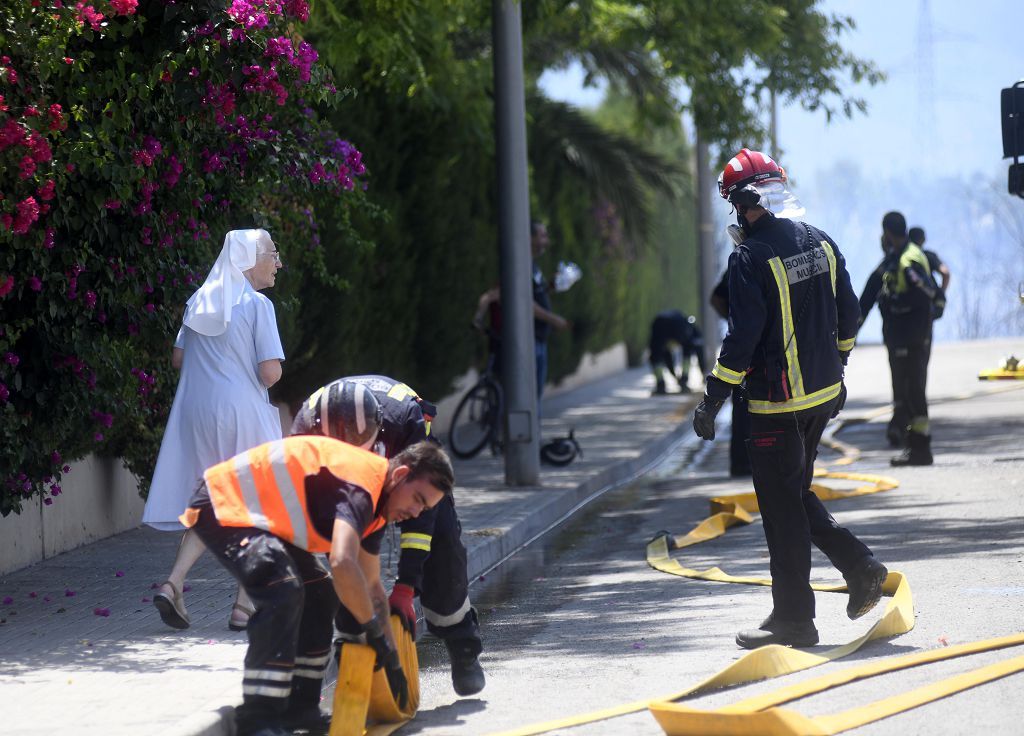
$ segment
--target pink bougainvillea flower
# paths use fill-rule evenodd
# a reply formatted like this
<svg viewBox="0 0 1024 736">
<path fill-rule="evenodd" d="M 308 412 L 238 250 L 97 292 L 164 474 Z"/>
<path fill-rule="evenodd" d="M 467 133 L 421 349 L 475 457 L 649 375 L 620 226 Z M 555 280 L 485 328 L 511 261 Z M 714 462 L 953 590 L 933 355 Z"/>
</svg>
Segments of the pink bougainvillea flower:
<svg viewBox="0 0 1024 736">
<path fill-rule="evenodd" d="M 124 577 L 125 573 L 121 570 L 119 570 L 115 572 L 115 577 Z"/>
<path fill-rule="evenodd" d="M 191 586 L 187 584 L 184 584 L 182 588 L 182 592 L 187 592 L 191 590 Z"/>
<path fill-rule="evenodd" d="M 65 597 L 74 597 L 77 593 L 73 590 L 69 589 L 65 589 L 64 593 Z"/>
<path fill-rule="evenodd" d="M 74 63 L 74 59 L 70 57 L 64 57 L 63 59 L 64 63 L 70 65 Z"/>
<path fill-rule="evenodd" d="M 138 4 L 137 0 L 110 0 L 110 5 L 117 15 L 130 15 L 135 13 Z"/>
<path fill-rule="evenodd" d="M 0 298 L 6 297 L 13 289 L 15 284 L 14 276 L 8 275 L 5 277 L 0 276 Z"/>
<path fill-rule="evenodd" d="M 13 597 L 9 596 L 7 596 L 3 598 L 2 604 L 5 605 L 9 605 L 13 603 L 14 601 Z"/>
<path fill-rule="evenodd" d="M 20 363 L 20 359 L 18 355 L 12 352 L 7 352 L 4 357 L 4 362 L 5 362 L 13 367 L 15 367 Z"/>
<path fill-rule="evenodd" d="M 104 207 L 111 210 L 115 210 L 121 208 L 121 201 L 114 199 L 116 200 L 109 200 L 104 203 Z"/>
<path fill-rule="evenodd" d="M 157 589 L 161 586 L 158 583 L 154 582 L 152 583 L 151 584 L 150 589 L 153 590 Z"/>
<path fill-rule="evenodd" d="M 98 607 L 93 610 L 94 615 L 102 617 L 109 617 L 111 612 L 109 608 L 102 608 Z"/>
<path fill-rule="evenodd" d="M 28 597 L 33 599 L 38 597 L 38 595 L 37 593 L 33 591 L 28 594 Z"/>
<path fill-rule="evenodd" d="M 48 506 L 53 504 L 53 499 L 48 497 L 49 498 L 44 498 L 43 503 Z"/>
<path fill-rule="evenodd" d="M 145 603 L 149 603 L 151 602 L 151 598 L 147 597 L 142 597 L 141 600 L 141 602 Z"/>
<path fill-rule="evenodd" d="M 41 291 L 42 287 L 42 282 L 38 276 L 32 275 L 28 280 L 28 285 L 31 290 L 37 292 Z"/>
<path fill-rule="evenodd" d="M 43 601 L 46 602 L 50 602 L 51 600 L 50 595 L 49 597 L 48 595 L 43 597 Z"/>
<path fill-rule="evenodd" d="M 5 384 L 0 383 L 0 402 L 6 403 L 9 398 L 9 391 Z"/>
</svg>

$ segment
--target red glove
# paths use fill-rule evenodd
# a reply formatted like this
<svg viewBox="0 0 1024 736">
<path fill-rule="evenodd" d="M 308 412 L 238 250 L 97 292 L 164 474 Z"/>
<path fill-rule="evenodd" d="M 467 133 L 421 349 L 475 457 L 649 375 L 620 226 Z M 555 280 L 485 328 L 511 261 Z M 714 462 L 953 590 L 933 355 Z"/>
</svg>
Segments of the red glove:
<svg viewBox="0 0 1024 736">
<path fill-rule="evenodd" d="M 412 587 L 401 583 L 396 583 L 389 597 L 389 603 L 391 612 L 399 615 L 402 619 L 404 625 L 410 632 L 415 639 L 416 615 L 414 605 L 415 590 Z"/>
</svg>

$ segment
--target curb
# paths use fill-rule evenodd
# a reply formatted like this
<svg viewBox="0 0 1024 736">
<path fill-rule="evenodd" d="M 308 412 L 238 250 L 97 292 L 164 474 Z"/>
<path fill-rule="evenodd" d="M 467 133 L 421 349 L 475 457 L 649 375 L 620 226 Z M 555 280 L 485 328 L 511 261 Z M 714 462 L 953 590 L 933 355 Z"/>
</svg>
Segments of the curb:
<svg viewBox="0 0 1024 736">
<path fill-rule="evenodd" d="M 661 461 L 671 448 L 683 443 L 697 443 L 697 435 L 689 434 L 690 422 L 686 419 L 669 432 L 640 451 L 636 457 L 618 462 L 599 471 L 577 486 L 555 494 L 520 521 L 512 525 L 500 535 L 481 539 L 467 546 L 467 569 L 470 586 L 481 575 L 489 571 L 539 536 L 560 523 L 581 507 L 605 493 L 633 480 Z"/>
</svg>

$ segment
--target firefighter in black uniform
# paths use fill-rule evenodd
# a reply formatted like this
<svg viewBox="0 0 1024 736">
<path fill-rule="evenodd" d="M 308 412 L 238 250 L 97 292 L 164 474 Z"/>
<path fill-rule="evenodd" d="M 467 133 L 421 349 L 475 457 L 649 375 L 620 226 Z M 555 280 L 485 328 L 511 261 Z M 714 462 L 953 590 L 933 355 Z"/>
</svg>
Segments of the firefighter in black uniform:
<svg viewBox="0 0 1024 736">
<path fill-rule="evenodd" d="M 737 645 L 749 649 L 772 643 L 796 646 L 812 646 L 818 642 L 814 595 L 809 581 L 812 541 L 845 577 L 849 591 L 847 614 L 852 620 L 865 614 L 879 601 L 887 570 L 853 534 L 838 525 L 810 488 L 818 442 L 830 417 L 838 413 L 845 401 L 844 364 L 854 343 L 858 318 L 857 300 L 839 248 L 824 232 L 798 221 L 776 217 L 765 205 L 774 206 L 785 187 L 782 171 L 768 155 L 743 148 L 728 164 L 719 179 L 720 194 L 735 206 L 744 239 L 729 256 L 729 328 L 717 362 L 706 382 L 706 392 L 693 417 L 694 431 L 706 441 L 714 438 L 714 418 L 734 386 L 746 383 L 751 424 L 748 452 L 770 558 L 774 610 L 758 628 L 738 633 Z"/>
<path fill-rule="evenodd" d="M 694 317 L 685 315 L 678 310 L 667 310 L 658 313 L 652 322 L 649 343 L 649 362 L 657 383 L 652 394 L 658 395 L 667 393 L 664 372 L 666 367 L 679 386 L 681 393 L 689 393 L 688 376 L 691 357 L 696 356 L 702 375 L 706 372 L 703 337 Z M 673 343 L 679 344 L 682 349 L 682 361 L 679 374 L 676 374 L 672 348 Z"/>
<path fill-rule="evenodd" d="M 731 417 L 732 421 L 730 438 L 729 463 L 731 477 L 747 477 L 751 475 L 750 463 L 747 451 L 747 442 L 750 430 L 750 421 L 745 390 L 741 385 L 733 386 L 731 397 Z M 720 316 L 728 322 L 729 316 L 728 306 L 729 302 L 728 280 L 729 276 L 727 268 L 712 292 L 709 300 L 710 304 Z"/>
<path fill-rule="evenodd" d="M 482 651 L 477 615 L 469 600 L 466 551 L 461 539 L 461 527 L 452 496 L 448 495 L 437 507 L 398 525 L 401 531 L 398 576 L 389 598 L 392 609 L 406 620 L 414 633 L 416 620 L 413 598 L 419 593 L 428 630 L 443 640 L 450 655 L 453 687 L 460 696 L 472 695 L 482 690 L 485 684 L 485 676 L 477 658 Z M 429 439 L 430 422 L 436 414 L 436 408 L 405 384 L 385 376 L 367 375 L 339 379 L 318 390 L 303 404 L 292 425 L 291 434 L 319 434 L 322 397 L 330 396 L 332 388 L 343 382 L 364 386 L 372 392 L 382 408 L 382 428 L 378 447 L 388 459 L 394 457 L 407 447 L 424 439 Z M 342 634 L 358 634 L 359 630 L 348 611 L 341 607 L 336 622 Z"/>
<path fill-rule="evenodd" d="M 877 300 L 883 321 L 883 340 L 888 350 L 892 381 L 894 412 L 887 434 L 891 444 L 904 443 L 904 452 L 890 461 L 895 466 L 932 464 L 930 428 L 926 395 L 927 372 L 931 349 L 932 325 L 938 303 L 944 306 L 944 297 L 932 276 L 928 259 L 922 250 L 908 238 L 905 218 L 900 212 L 888 212 L 883 219 L 882 246 L 886 256 L 869 278 L 860 298 L 860 314 L 862 323 Z"/>
</svg>

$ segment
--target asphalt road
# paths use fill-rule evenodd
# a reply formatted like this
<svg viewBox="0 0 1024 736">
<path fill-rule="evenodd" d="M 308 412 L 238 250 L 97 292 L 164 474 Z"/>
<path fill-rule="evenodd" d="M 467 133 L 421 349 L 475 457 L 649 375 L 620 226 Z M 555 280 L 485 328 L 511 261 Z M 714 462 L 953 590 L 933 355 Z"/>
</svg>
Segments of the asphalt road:
<svg viewBox="0 0 1024 736">
<path fill-rule="evenodd" d="M 488 686 L 478 697 L 458 700 L 450 687 L 444 645 L 426 638 L 421 644 L 421 711 L 400 734 L 485 734 L 681 691 L 722 669 L 743 655 L 733 642 L 734 632 L 757 624 L 772 607 L 765 588 L 686 580 L 651 570 L 644 560 L 644 543 L 661 529 L 683 534 L 707 515 L 707 497 L 749 490 L 749 485 L 726 477 L 725 440 L 699 450 L 693 440 L 677 447 L 661 466 L 632 485 L 609 493 L 474 585 L 472 595 L 482 617 Z M 712 708 L 864 661 L 1024 631 L 1024 443 L 1021 439 L 1024 385 L 978 383 L 977 370 L 995 366 L 999 351 L 974 344 L 936 346 L 930 385 L 936 465 L 929 468 L 889 469 L 883 417 L 843 429 L 837 437 L 863 451 L 850 470 L 893 476 L 901 483 L 894 491 L 829 504 L 838 521 L 858 534 L 887 566 L 908 576 L 918 617 L 913 631 L 892 640 L 872 642 L 846 659 L 798 674 L 686 700 L 693 707 Z M 851 731 L 855 734 L 1024 734 L 1024 675 L 1019 674 Z M 838 712 L 1024 652 L 1021 647 L 878 677 L 803 700 L 789 706 L 809 716 Z M 767 576 L 767 556 L 759 521 L 733 530 L 724 537 L 677 554 L 688 568 L 718 565 L 732 574 Z M 851 398 L 845 416 L 866 416 L 888 402 L 888 373 L 882 348 L 859 348 L 848 374 Z M 820 652 L 858 637 L 879 616 L 882 606 L 857 623 L 845 617 L 846 594 L 817 594 Z M 649 712 L 643 712 L 556 733 L 662 734 Z M 815 552 L 813 578 L 824 583 L 842 581 L 823 556 Z M 823 450 L 818 462 L 826 466 L 838 456 Z"/>
</svg>

